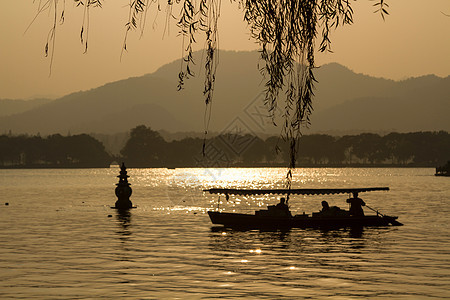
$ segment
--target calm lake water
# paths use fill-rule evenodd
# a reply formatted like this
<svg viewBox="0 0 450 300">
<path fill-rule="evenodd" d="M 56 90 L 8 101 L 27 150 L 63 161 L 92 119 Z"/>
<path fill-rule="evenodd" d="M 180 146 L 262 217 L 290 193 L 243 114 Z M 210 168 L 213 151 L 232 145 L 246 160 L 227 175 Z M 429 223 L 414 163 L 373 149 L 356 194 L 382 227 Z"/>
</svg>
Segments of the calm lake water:
<svg viewBox="0 0 450 300">
<path fill-rule="evenodd" d="M 435 299 L 450 298 L 450 178 L 434 177 L 434 169 L 330 169 L 300 169 L 295 172 L 293 188 L 333 188 L 390 186 L 390 192 L 371 192 L 360 195 L 370 207 L 378 208 L 382 213 L 399 216 L 402 227 L 367 228 L 360 232 L 346 229 L 331 231 L 293 229 L 287 232 L 227 231 L 214 229 L 206 213 L 208 209 L 216 209 L 218 196 L 203 193 L 202 189 L 214 187 L 245 188 L 282 188 L 286 169 L 128 169 L 133 190 L 132 201 L 137 207 L 126 217 L 109 208 L 116 200 L 114 190 L 119 168 L 106 169 L 44 170 L 0 170 L 0 299 L 235 299 Z M 346 209 L 346 195 L 329 196 L 298 196 L 290 199 L 291 209 L 297 213 L 319 211 L 322 199 Z M 250 212 L 278 201 L 275 196 L 259 197 L 231 197 L 227 203 L 222 196 L 220 208 L 229 211 Z"/>
</svg>

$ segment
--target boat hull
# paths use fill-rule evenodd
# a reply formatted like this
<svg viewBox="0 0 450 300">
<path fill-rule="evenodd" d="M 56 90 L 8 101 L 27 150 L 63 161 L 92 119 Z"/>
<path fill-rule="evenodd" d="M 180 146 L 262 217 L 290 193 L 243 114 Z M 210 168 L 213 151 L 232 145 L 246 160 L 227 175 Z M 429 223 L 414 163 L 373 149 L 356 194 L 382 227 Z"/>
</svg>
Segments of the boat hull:
<svg viewBox="0 0 450 300">
<path fill-rule="evenodd" d="M 229 228 L 250 228 L 254 229 L 267 228 L 333 228 L 352 227 L 375 226 L 387 226 L 392 225 L 397 226 L 402 224 L 396 221 L 396 217 L 382 216 L 371 216 L 355 217 L 349 216 L 341 217 L 321 217 L 315 216 L 311 217 L 306 215 L 299 215 L 292 217 L 256 216 L 258 215 L 208 211 L 208 214 L 213 224 L 222 225 Z"/>
</svg>

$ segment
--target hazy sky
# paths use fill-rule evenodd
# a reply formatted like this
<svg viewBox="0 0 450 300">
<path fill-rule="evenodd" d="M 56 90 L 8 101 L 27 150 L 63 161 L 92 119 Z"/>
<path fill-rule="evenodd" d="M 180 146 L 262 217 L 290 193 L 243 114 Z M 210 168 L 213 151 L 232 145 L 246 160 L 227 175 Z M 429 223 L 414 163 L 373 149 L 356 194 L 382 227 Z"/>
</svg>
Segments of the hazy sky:
<svg viewBox="0 0 450 300">
<path fill-rule="evenodd" d="M 71 0 L 66 1 L 65 24 L 58 28 L 55 54 L 52 73 L 49 78 L 49 59 L 44 57 L 44 48 L 51 18 L 46 14 L 39 17 L 24 36 L 24 32 L 36 13 L 37 7 L 32 1 L 16 0 L 0 2 L 0 30 L 1 34 L 0 63 L 0 98 L 28 98 L 42 96 L 61 96 L 72 92 L 94 88 L 109 82 L 153 72 L 162 65 L 181 57 L 181 40 L 177 36 L 177 28 L 173 23 L 163 39 L 164 11 L 156 18 L 152 15 L 147 19 L 147 27 L 143 37 L 139 41 L 137 32 L 128 41 L 128 51 L 120 61 L 120 54 L 128 15 L 127 0 L 104 1 L 104 8 L 91 10 L 88 54 L 84 54 L 79 38 L 82 19 L 82 10 L 74 7 Z M 379 15 L 374 13 L 373 2 L 366 0 L 358 0 L 354 5 L 354 24 L 339 29 L 332 34 L 332 53 L 318 55 L 316 59 L 318 65 L 330 62 L 338 62 L 359 73 L 398 80 L 420 75 L 433 74 L 443 77 L 450 75 L 450 16 L 450 0 L 388 0 L 390 14 L 384 22 Z M 249 32 L 236 3 L 222 0 L 219 49 L 230 50 L 255 50 L 258 46 L 249 38 Z"/>
</svg>

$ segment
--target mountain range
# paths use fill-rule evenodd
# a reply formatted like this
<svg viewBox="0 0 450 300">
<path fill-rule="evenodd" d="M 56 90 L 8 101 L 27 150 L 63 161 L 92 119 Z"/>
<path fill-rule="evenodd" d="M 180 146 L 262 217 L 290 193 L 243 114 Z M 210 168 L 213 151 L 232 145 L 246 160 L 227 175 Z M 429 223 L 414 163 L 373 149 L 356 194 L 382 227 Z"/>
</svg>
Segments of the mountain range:
<svg viewBox="0 0 450 300">
<path fill-rule="evenodd" d="M 184 89 L 177 91 L 178 75 L 181 59 L 163 66 L 154 73 L 110 83 L 90 90 L 73 93 L 54 100 L 44 99 L 23 101 L 17 100 L 0 100 L 0 134 L 9 132 L 47 135 L 55 133 L 89 133 L 110 134 L 127 131 L 141 123 L 154 129 L 169 132 L 204 132 L 205 124 L 209 122 L 208 129 L 213 132 L 234 131 L 238 130 L 258 134 L 279 134 L 281 128 L 272 126 L 263 102 L 264 81 L 258 69 L 259 52 L 220 51 L 213 102 L 210 116 L 205 109 L 203 92 L 202 52 L 195 53 L 196 65 L 194 70 L 196 76 L 186 81 Z M 334 134 L 365 132 L 396 132 L 450 130 L 450 76 L 443 78 L 431 75 L 399 81 L 395 81 L 356 73 L 337 63 L 322 65 L 316 70 L 317 88 L 310 129 L 306 133 L 320 132 Z"/>
</svg>

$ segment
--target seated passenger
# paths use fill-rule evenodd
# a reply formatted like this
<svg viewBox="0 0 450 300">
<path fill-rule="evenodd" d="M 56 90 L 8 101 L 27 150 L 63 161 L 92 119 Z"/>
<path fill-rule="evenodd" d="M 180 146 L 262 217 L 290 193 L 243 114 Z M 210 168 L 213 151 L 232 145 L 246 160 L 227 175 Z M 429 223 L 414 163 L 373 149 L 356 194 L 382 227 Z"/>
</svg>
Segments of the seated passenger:
<svg viewBox="0 0 450 300">
<path fill-rule="evenodd" d="M 279 202 L 276 206 L 278 209 L 287 210 L 289 209 L 288 205 L 286 203 L 285 198 L 280 198 L 280 204 Z"/>
<path fill-rule="evenodd" d="M 322 201 L 321 204 L 322 204 L 322 208 L 318 214 L 316 215 L 319 215 L 323 217 L 331 217 L 342 216 L 344 211 L 340 209 L 340 208 L 336 206 L 332 206 L 330 207 L 327 201 Z"/>
<path fill-rule="evenodd" d="M 321 212 L 324 212 L 329 210 L 330 209 L 329 205 L 327 201 L 322 201 L 321 204 L 322 204 L 322 208 Z"/>
<path fill-rule="evenodd" d="M 285 198 L 280 198 L 280 203 L 278 203 L 275 207 L 279 210 L 284 211 L 282 212 L 288 216 L 291 216 L 291 214 L 289 210 L 289 207 Z"/>
</svg>

